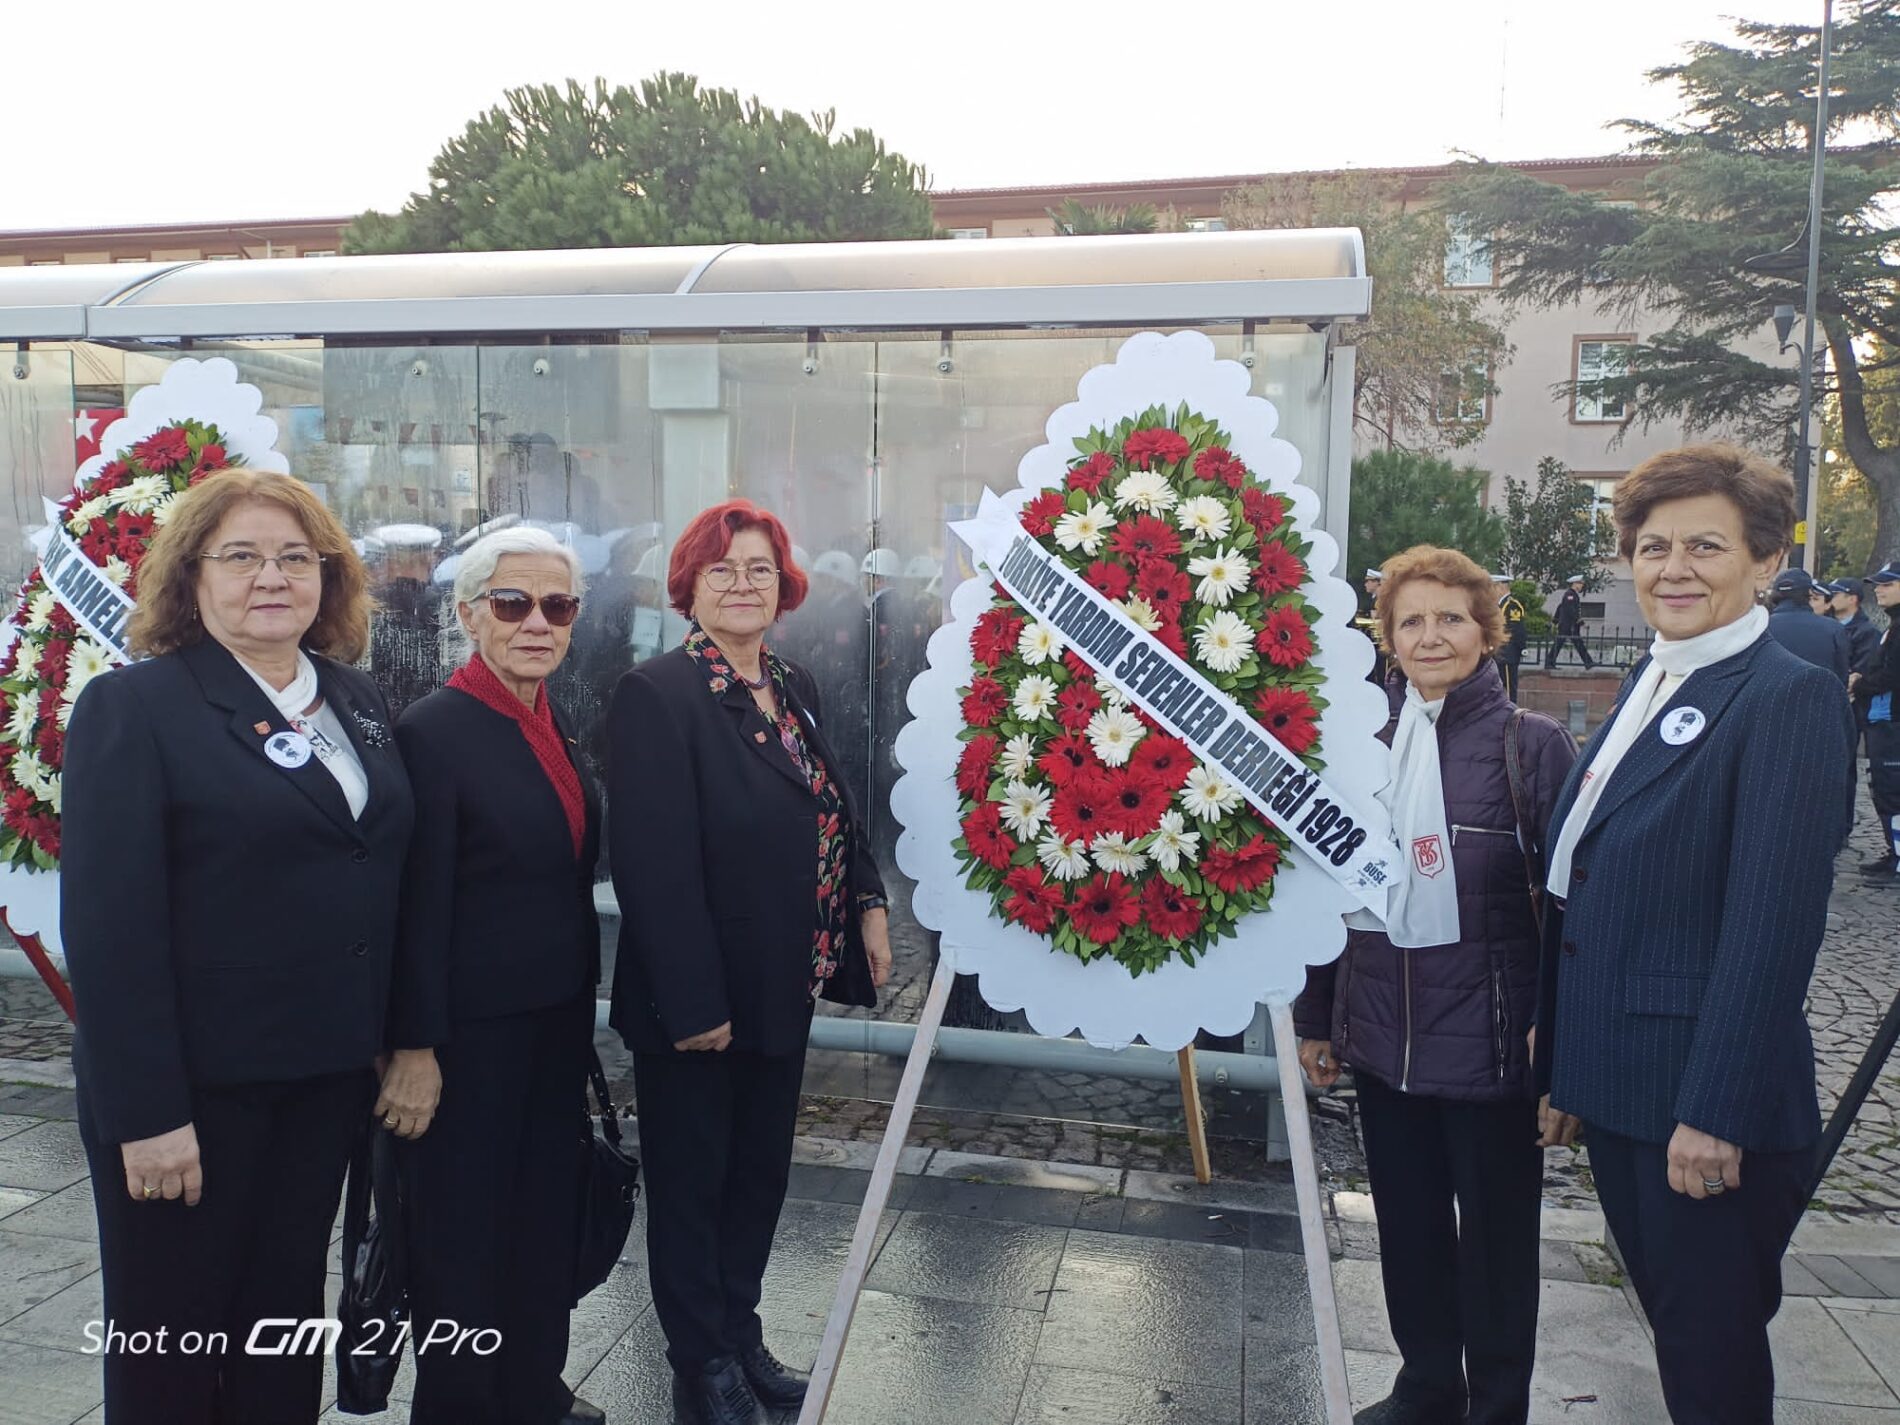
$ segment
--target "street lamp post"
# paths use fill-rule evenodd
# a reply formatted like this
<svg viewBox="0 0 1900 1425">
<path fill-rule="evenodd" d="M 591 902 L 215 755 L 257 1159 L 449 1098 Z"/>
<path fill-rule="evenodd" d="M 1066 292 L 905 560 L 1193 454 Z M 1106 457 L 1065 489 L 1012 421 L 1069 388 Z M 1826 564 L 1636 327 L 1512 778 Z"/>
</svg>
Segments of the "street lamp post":
<svg viewBox="0 0 1900 1425">
<path fill-rule="evenodd" d="M 1806 568 L 1808 546 L 1814 534 L 1809 521 L 1811 469 L 1810 433 L 1813 397 L 1817 291 L 1819 278 L 1822 203 L 1829 102 L 1829 71 L 1832 0 L 1825 0 L 1821 31 L 1808 222 L 1808 245 L 1797 442 L 1794 455 L 1797 510 L 1802 520 L 1790 558 L 1792 567 Z M 1781 329 L 1780 314 L 1777 310 L 1777 330 Z"/>
</svg>

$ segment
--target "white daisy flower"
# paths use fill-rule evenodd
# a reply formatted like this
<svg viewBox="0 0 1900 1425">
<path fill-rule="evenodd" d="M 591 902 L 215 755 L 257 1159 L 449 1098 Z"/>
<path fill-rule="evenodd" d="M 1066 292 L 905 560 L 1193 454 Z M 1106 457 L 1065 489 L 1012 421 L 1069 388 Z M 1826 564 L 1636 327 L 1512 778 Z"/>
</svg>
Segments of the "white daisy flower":
<svg viewBox="0 0 1900 1425">
<path fill-rule="evenodd" d="M 107 495 L 97 496 L 82 502 L 72 511 L 71 522 L 74 529 L 84 532 L 92 520 L 103 515 L 111 504 L 111 491 Z"/>
<path fill-rule="evenodd" d="M 1202 602 L 1224 607 L 1236 593 L 1244 591 L 1253 572 L 1251 563 L 1235 549 L 1217 547 L 1211 554 L 1190 559 L 1187 573 L 1198 578 L 1197 595 Z"/>
<path fill-rule="evenodd" d="M 158 527 L 167 523 L 177 499 L 177 493 L 167 494 L 154 500 L 149 511 Z"/>
<path fill-rule="evenodd" d="M 1119 833 L 1108 833 L 1097 838 L 1093 844 L 1093 858 L 1103 872 L 1134 876 L 1146 869 L 1147 857 L 1129 845 L 1125 837 Z"/>
<path fill-rule="evenodd" d="M 21 750 L 10 763 L 10 771 L 17 784 L 32 791 L 35 796 L 43 798 L 42 785 L 46 770 L 36 753 L 30 750 Z"/>
<path fill-rule="evenodd" d="M 32 677 L 36 673 L 41 654 L 41 646 L 32 640 L 21 638 L 18 644 L 18 651 L 14 665 L 13 677 L 22 679 Z"/>
<path fill-rule="evenodd" d="M 1253 629 L 1232 611 L 1220 610 L 1194 631 L 1196 654 L 1209 668 L 1218 673 L 1230 673 L 1240 668 L 1253 648 Z"/>
<path fill-rule="evenodd" d="M 1127 707 L 1130 701 L 1126 694 L 1113 683 L 1105 679 L 1097 679 L 1095 685 L 1097 692 L 1108 706 L 1119 708 Z"/>
<path fill-rule="evenodd" d="M 63 814 L 63 779 L 62 774 L 48 770 L 45 774 L 40 794 L 50 805 L 55 815 Z"/>
<path fill-rule="evenodd" d="M 29 601 L 27 619 L 24 627 L 29 631 L 40 632 L 48 628 L 51 615 L 55 607 L 55 599 L 50 590 L 43 589 Z"/>
<path fill-rule="evenodd" d="M 1035 740 L 1028 734 L 1019 734 L 1009 739 L 999 760 L 999 768 L 1004 776 L 1017 781 L 1025 777 L 1035 768 Z"/>
<path fill-rule="evenodd" d="M 1135 715 L 1124 707 L 1103 707 L 1091 717 L 1086 730 L 1091 746 L 1098 757 L 1109 766 L 1121 766 L 1127 763 L 1135 747 L 1145 733 L 1145 728 Z"/>
<path fill-rule="evenodd" d="M 1066 513 L 1055 524 L 1053 534 L 1058 544 L 1067 551 L 1079 549 L 1086 555 L 1093 556 L 1098 552 L 1108 533 L 1118 523 L 1106 504 L 1093 501 L 1083 511 Z"/>
<path fill-rule="evenodd" d="M 1019 720 L 1029 722 L 1038 721 L 1052 714 L 1057 704 L 1056 686 L 1053 680 L 1047 676 L 1033 674 L 1025 676 L 1019 683 L 1013 697 L 1013 708 Z"/>
<path fill-rule="evenodd" d="M 1231 528 L 1231 516 L 1226 504 L 1211 495 L 1195 496 L 1181 503 L 1175 515 L 1177 525 L 1195 541 L 1215 542 L 1226 537 Z"/>
<path fill-rule="evenodd" d="M 1002 800 L 1002 819 L 1017 836 L 1026 840 L 1035 836 L 1048 817 L 1052 796 L 1048 790 L 1016 780 L 1009 783 Z"/>
<path fill-rule="evenodd" d="M 134 513 L 147 513 L 159 498 L 172 492 L 169 477 L 158 475 L 145 475 L 137 478 L 106 498 L 114 498 Z"/>
<path fill-rule="evenodd" d="M 1161 618 L 1146 600 L 1139 597 L 1132 597 L 1119 602 L 1117 606 L 1123 610 L 1133 622 L 1145 631 L 1153 632 L 1161 628 Z"/>
<path fill-rule="evenodd" d="M 1178 497 L 1165 475 L 1154 471 L 1138 471 L 1127 474 L 1116 486 L 1112 495 L 1116 510 L 1136 509 L 1146 513 L 1160 513 L 1173 507 Z"/>
<path fill-rule="evenodd" d="M 125 585 L 131 574 L 131 567 L 127 562 L 115 555 L 110 555 L 107 560 L 104 570 L 106 578 L 115 585 L 121 587 Z"/>
<path fill-rule="evenodd" d="M 1171 872 L 1178 871 L 1183 860 L 1192 862 L 1197 858 L 1200 839 L 1199 833 L 1186 830 L 1185 821 L 1180 812 L 1170 809 L 1163 817 L 1147 848 L 1148 852 L 1162 869 Z"/>
<path fill-rule="evenodd" d="M 1182 804 L 1189 814 L 1203 821 L 1217 822 L 1242 801 L 1242 791 L 1202 764 L 1197 764 L 1179 795 Z"/>
<path fill-rule="evenodd" d="M 38 719 L 38 694 L 27 694 L 17 701 L 5 725 L 6 739 L 18 747 L 31 742 Z"/>
<path fill-rule="evenodd" d="M 91 679 L 109 670 L 113 665 L 103 647 L 89 637 L 82 635 L 75 639 L 69 659 L 66 685 L 61 694 L 60 725 L 64 728 L 70 715 L 70 710 Z"/>
<path fill-rule="evenodd" d="M 1080 842 L 1067 842 L 1052 832 L 1037 843 L 1037 855 L 1040 862 L 1054 879 L 1065 881 L 1082 879 L 1090 873 L 1091 863 L 1087 848 Z"/>
<path fill-rule="evenodd" d="M 1019 636 L 1018 651 L 1025 662 L 1032 666 L 1060 658 L 1064 648 L 1064 641 L 1055 628 L 1045 621 L 1039 620 L 1027 625 Z"/>
</svg>

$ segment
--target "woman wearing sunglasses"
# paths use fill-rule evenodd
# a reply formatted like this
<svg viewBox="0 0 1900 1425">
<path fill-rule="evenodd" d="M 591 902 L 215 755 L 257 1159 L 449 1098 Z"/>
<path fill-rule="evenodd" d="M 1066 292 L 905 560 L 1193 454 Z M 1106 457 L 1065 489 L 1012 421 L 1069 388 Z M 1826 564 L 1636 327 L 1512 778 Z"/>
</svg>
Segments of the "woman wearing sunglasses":
<svg viewBox="0 0 1900 1425">
<path fill-rule="evenodd" d="M 463 555 L 453 584 L 458 616 L 474 651 L 445 687 L 415 702 L 398 720 L 397 733 L 419 808 L 405 877 L 391 1022 L 392 1053 L 377 1109 L 382 1125 L 407 1141 L 404 1165 L 414 1341 L 428 1342 L 433 1322 L 498 1333 L 499 1349 L 419 1349 L 411 1421 L 548 1425 L 605 1418 L 564 1384 L 584 1157 L 580 1124 L 598 974 L 598 926 L 591 893 L 600 822 L 597 796 L 576 759 L 571 723 L 549 699 L 545 682 L 565 657 L 582 598 L 579 559 L 544 530 L 513 528 L 485 536 Z"/>
<path fill-rule="evenodd" d="M 611 866 L 623 918 L 610 1021 L 633 1051 L 645 1181 L 649 1272 L 680 1415 L 688 1421 L 747 1425 L 803 1401 L 805 1375 L 777 1361 L 762 1339 L 761 1284 L 786 1188 L 810 1022 L 816 997 L 871 1007 L 891 964 L 883 890 L 838 760 L 824 734 L 818 689 L 808 673 L 768 650 L 766 632 L 805 598 L 809 580 L 792 562 L 789 537 L 779 519 L 743 499 L 702 511 L 682 532 L 669 561 L 668 597 L 693 626 L 681 647 L 642 664 L 619 680 L 610 715 Z"/>
</svg>

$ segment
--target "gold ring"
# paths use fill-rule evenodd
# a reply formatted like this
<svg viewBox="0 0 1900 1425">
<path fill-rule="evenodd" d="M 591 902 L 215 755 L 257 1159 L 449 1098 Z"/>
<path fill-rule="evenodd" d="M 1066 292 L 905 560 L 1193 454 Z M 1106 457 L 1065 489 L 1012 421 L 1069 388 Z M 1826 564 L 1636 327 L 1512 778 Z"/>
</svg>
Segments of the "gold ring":
<svg viewBox="0 0 1900 1425">
<path fill-rule="evenodd" d="M 395 1127 L 399 1120 L 397 1116 L 393 1114 L 386 1114 L 383 1119 L 384 1126 L 391 1128 Z"/>
<path fill-rule="evenodd" d="M 148 1184 L 143 1187 L 142 1191 L 145 1199 L 150 1200 L 158 1195 L 159 1189 Z"/>
</svg>

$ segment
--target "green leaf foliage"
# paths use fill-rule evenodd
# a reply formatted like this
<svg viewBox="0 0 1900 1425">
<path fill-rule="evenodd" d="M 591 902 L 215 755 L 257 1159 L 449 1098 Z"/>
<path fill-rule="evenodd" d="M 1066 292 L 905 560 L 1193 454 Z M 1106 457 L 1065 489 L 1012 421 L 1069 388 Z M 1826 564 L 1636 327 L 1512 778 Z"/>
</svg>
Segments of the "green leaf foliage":
<svg viewBox="0 0 1900 1425">
<path fill-rule="evenodd" d="M 1346 568 L 1355 580 L 1363 569 L 1383 564 L 1391 556 L 1420 543 L 1459 549 L 1487 570 L 1495 567 L 1504 543 L 1503 521 L 1485 505 L 1489 474 L 1472 466 L 1457 467 L 1443 458 L 1400 450 L 1373 451 L 1353 461 L 1349 535 Z"/>
</svg>

